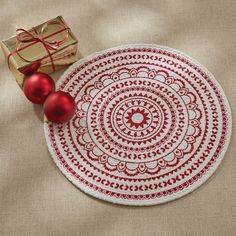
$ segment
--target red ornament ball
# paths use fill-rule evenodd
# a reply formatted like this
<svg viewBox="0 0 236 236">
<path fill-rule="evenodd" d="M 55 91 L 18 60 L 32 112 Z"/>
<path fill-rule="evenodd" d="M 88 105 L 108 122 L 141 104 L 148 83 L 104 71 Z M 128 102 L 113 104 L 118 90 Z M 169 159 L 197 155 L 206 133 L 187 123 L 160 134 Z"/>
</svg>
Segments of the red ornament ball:
<svg viewBox="0 0 236 236">
<path fill-rule="evenodd" d="M 73 97 L 68 93 L 61 91 L 56 91 L 58 92 L 51 93 L 47 98 L 44 104 L 44 112 L 48 120 L 57 123 L 63 123 L 68 121 L 72 118 L 74 114 L 76 109 L 76 105 Z"/>
<path fill-rule="evenodd" d="M 55 91 L 55 84 L 52 78 L 48 75 L 40 72 L 36 72 L 26 77 L 23 87 L 24 92 L 26 97 L 32 102 L 38 104 L 43 104 L 49 94 Z"/>
</svg>

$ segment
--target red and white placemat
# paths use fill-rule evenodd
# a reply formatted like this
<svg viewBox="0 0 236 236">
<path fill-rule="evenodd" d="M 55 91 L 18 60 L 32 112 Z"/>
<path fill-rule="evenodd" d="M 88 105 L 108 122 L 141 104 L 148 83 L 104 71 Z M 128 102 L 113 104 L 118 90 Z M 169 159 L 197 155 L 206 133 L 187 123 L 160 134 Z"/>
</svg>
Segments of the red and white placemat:
<svg viewBox="0 0 236 236">
<path fill-rule="evenodd" d="M 110 202 L 129 205 L 149 205 L 163 203 L 180 197 L 194 190 L 210 177 L 222 160 L 230 141 L 231 127 L 231 114 L 229 105 L 222 89 L 211 73 L 196 61 L 185 54 L 167 47 L 155 45 L 125 45 L 94 54 L 79 61 L 69 68 L 56 85 L 58 89 L 68 92 L 75 98 L 77 105 L 77 112 L 71 121 L 65 124 L 45 123 L 45 133 L 48 146 L 54 161 L 67 178 L 83 191 L 93 196 Z"/>
</svg>

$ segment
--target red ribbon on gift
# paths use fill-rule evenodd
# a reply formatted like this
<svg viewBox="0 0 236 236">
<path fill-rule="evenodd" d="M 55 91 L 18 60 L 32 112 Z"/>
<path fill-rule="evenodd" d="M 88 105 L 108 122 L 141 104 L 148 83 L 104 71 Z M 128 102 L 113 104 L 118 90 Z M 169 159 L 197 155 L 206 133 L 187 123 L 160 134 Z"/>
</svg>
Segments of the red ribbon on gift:
<svg viewBox="0 0 236 236">
<path fill-rule="evenodd" d="M 56 51 L 58 47 L 64 43 L 67 39 L 69 34 L 69 28 L 65 26 L 62 22 L 52 21 L 51 22 L 47 22 L 40 28 L 39 33 L 35 27 L 32 28 L 33 32 L 32 33 L 26 30 L 21 28 L 16 30 L 17 34 L 16 33 L 16 37 L 18 41 L 16 46 L 16 50 L 10 53 L 7 60 L 8 62 L 8 66 L 10 65 L 9 61 L 11 56 L 16 53 L 23 61 L 28 62 L 33 62 L 35 61 L 30 61 L 23 57 L 20 53 L 20 51 L 33 45 L 33 44 L 40 43 L 43 45 L 50 59 L 53 71 L 55 71 L 55 66 L 52 55 L 52 51 Z M 47 36 L 43 37 L 43 32 L 51 25 L 59 25 L 63 28 Z M 59 33 L 64 32 L 62 31 L 66 31 L 66 33 L 63 39 L 59 41 L 51 40 L 53 41 L 47 40 L 51 37 Z M 42 59 L 46 58 L 44 57 L 40 59 L 36 61 L 36 62 L 40 64 Z M 23 43 L 27 43 L 24 47 L 20 47 Z"/>
</svg>

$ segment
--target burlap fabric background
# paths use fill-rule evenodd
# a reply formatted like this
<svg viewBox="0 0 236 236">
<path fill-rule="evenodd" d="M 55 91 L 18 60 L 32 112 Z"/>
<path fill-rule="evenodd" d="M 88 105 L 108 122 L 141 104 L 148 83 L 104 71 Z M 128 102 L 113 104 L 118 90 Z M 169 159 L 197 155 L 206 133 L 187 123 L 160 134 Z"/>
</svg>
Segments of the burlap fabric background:
<svg viewBox="0 0 236 236">
<path fill-rule="evenodd" d="M 147 207 L 127 207 L 109 204 L 89 197 L 76 188 L 63 176 L 50 157 L 45 141 L 42 120 L 42 112 L 40 107 L 34 106 L 27 101 L 8 69 L 1 52 L 0 57 L 0 235 L 57 235 L 83 235 L 109 236 L 132 235 L 236 235 L 236 146 L 234 129 L 230 146 L 221 165 L 213 176 L 202 186 L 192 193 L 178 200 L 162 205 Z M 6 38 L 12 35 L 17 27 L 27 28 L 61 14 L 78 37 L 81 56 L 85 56 L 93 52 L 117 45 L 131 43 L 155 43 L 169 46 L 182 51 L 197 59 L 213 73 L 222 86 L 231 104 L 233 114 L 235 109 L 236 91 L 236 2 L 232 0 L 222 1 L 181 1 L 177 0 L 169 1 L 101 1 L 64 1 L 60 0 L 16 1 L 0 0 L 0 39 Z M 53 74 L 54 79 L 59 77 L 62 71 Z"/>
</svg>

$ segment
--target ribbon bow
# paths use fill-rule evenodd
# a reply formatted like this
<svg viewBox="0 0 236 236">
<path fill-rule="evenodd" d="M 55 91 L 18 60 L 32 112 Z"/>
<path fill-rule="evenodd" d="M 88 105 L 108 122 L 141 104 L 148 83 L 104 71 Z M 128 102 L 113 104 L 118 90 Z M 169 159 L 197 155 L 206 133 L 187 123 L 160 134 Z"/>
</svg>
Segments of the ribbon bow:
<svg viewBox="0 0 236 236">
<path fill-rule="evenodd" d="M 41 43 L 44 47 L 50 59 L 53 71 L 55 71 L 55 65 L 53 60 L 51 51 L 56 51 L 58 47 L 66 41 L 68 37 L 69 28 L 65 26 L 62 22 L 51 21 L 44 24 L 38 32 L 34 26 L 32 29 L 32 33 L 26 30 L 21 28 L 16 30 L 16 37 L 18 41 L 17 43 L 16 50 L 12 52 L 8 55 L 8 66 L 10 57 L 11 56 L 16 53 L 23 61 L 28 62 L 33 62 L 35 61 L 30 61 L 21 55 L 20 56 L 20 51 L 32 45 L 37 43 Z M 63 28 L 49 35 L 44 37 L 43 34 L 49 25 L 59 25 Z M 51 37 L 56 34 L 63 32 L 63 31 L 67 31 L 63 39 L 58 41 L 52 40 L 53 41 L 47 40 Z M 25 46 L 21 47 L 20 47 L 24 42 Z M 40 62 L 44 57 L 38 60 Z"/>
</svg>

